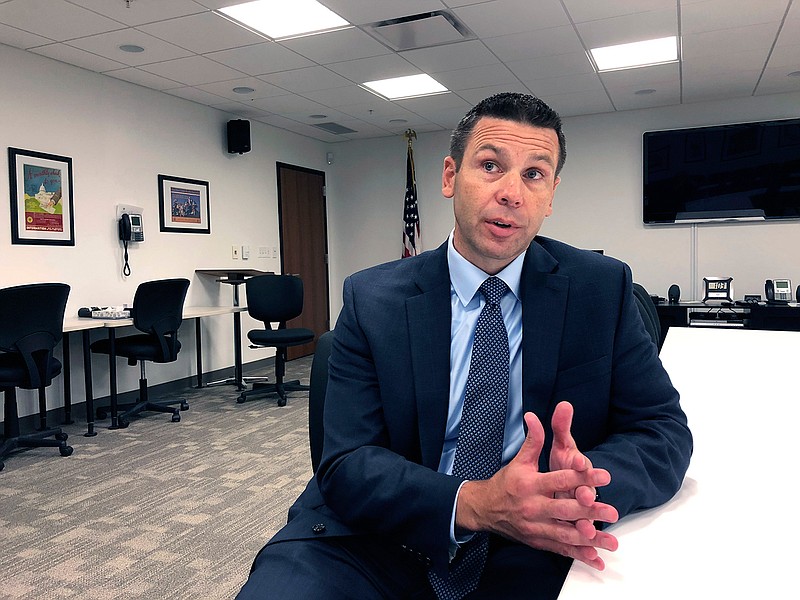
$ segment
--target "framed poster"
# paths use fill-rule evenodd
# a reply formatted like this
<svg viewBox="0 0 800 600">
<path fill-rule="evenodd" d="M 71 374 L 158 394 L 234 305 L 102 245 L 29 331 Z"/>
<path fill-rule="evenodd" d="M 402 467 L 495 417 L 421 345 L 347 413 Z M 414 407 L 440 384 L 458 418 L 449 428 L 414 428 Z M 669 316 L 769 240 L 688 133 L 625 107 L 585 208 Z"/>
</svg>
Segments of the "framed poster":
<svg viewBox="0 0 800 600">
<path fill-rule="evenodd" d="M 204 181 L 163 175 L 159 175 L 160 231 L 165 232 L 192 233 L 210 233 L 209 197 L 209 183 Z"/>
<path fill-rule="evenodd" d="M 75 246 L 74 229 L 72 158 L 8 147 L 11 206 L 11 244 L 53 245 Z"/>
</svg>

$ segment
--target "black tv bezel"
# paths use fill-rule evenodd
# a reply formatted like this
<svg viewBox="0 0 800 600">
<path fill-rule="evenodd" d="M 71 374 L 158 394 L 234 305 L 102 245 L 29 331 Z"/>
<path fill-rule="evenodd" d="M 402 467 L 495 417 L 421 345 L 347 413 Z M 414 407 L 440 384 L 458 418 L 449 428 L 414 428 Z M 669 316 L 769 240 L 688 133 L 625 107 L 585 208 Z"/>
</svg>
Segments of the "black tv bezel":
<svg viewBox="0 0 800 600">
<path fill-rule="evenodd" d="M 684 134 L 692 132 L 703 132 L 713 130 L 734 131 L 738 128 L 742 128 L 755 126 L 764 127 L 783 125 L 800 125 L 800 117 L 779 119 L 770 119 L 754 121 L 746 121 L 699 126 L 652 130 L 644 131 L 642 135 L 642 211 L 641 216 L 643 224 L 648 227 L 654 227 L 666 225 L 680 225 L 726 223 L 765 222 L 783 222 L 800 220 L 800 212 L 796 215 L 766 215 L 762 209 L 744 209 L 677 212 L 674 220 L 646 220 L 646 189 L 648 173 L 648 165 L 647 142 L 648 136 L 654 134 Z M 800 210 L 800 200 L 797 206 Z"/>
</svg>

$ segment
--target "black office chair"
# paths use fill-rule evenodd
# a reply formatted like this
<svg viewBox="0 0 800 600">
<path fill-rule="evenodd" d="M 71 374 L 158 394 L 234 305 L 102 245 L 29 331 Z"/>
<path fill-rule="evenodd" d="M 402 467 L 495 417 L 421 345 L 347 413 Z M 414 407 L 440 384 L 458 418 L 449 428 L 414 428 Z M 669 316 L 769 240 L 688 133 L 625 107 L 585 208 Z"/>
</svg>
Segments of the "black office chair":
<svg viewBox="0 0 800 600">
<path fill-rule="evenodd" d="M 287 402 L 287 392 L 308 390 L 309 386 L 300 384 L 299 380 L 284 381 L 286 356 L 288 347 L 306 344 L 314 340 L 314 332 L 306 328 L 287 328 L 286 322 L 301 315 L 303 307 L 303 282 L 298 276 L 266 274 L 249 278 L 245 285 L 248 313 L 255 319 L 264 322 L 264 329 L 255 329 L 248 332 L 248 338 L 252 343 L 251 348 L 268 347 L 276 347 L 275 366 L 275 383 L 255 383 L 251 390 L 242 392 L 236 401 L 242 403 L 254 397 L 272 394 L 278 394 L 278 406 L 285 406 Z M 272 329 L 272 323 L 280 323 L 277 329 Z"/>
<path fill-rule="evenodd" d="M 633 289 L 634 295 L 638 308 L 646 329 L 656 345 L 659 353 L 663 343 L 660 322 L 654 302 L 643 286 L 637 283 L 633 283 Z"/>
<path fill-rule="evenodd" d="M 4 438 L 0 447 L 0 471 L 4 468 L 3 460 L 16 449 L 36 447 L 57 447 L 62 456 L 70 456 L 74 449 L 66 444 L 68 435 L 59 428 L 45 428 L 30 434 L 20 435 L 16 389 L 38 389 L 40 418 L 46 413 L 46 388 L 62 370 L 62 363 L 53 356 L 53 350 L 62 338 L 63 320 L 70 286 L 60 283 L 45 283 L 16 286 L 0 290 L 0 388 L 4 396 Z"/>
<path fill-rule="evenodd" d="M 115 339 L 115 348 L 117 356 L 128 358 L 128 364 L 132 366 L 140 363 L 139 397 L 137 402 L 118 416 L 119 427 L 127 427 L 131 417 L 145 411 L 171 413 L 173 422 L 180 422 L 180 410 L 188 410 L 189 404 L 183 399 L 155 402 L 149 401 L 145 368 L 146 361 L 165 363 L 175 361 L 181 348 L 177 333 L 182 321 L 183 306 L 190 282 L 186 279 L 167 279 L 145 282 L 139 285 L 136 291 L 131 312 L 134 326 L 143 333 L 123 337 Z M 92 343 L 90 347 L 92 352 L 110 355 L 110 342 L 107 338 Z M 101 408 L 97 410 L 97 418 L 105 418 L 105 409 Z M 170 406 L 179 403 L 180 407 Z"/>
<path fill-rule="evenodd" d="M 315 353 L 312 360 L 310 379 L 308 425 L 312 470 L 316 473 L 322 454 L 323 440 L 324 436 L 323 419 L 324 408 L 328 377 L 328 360 L 330 355 L 334 332 L 330 331 L 322 334 L 317 341 Z"/>
</svg>

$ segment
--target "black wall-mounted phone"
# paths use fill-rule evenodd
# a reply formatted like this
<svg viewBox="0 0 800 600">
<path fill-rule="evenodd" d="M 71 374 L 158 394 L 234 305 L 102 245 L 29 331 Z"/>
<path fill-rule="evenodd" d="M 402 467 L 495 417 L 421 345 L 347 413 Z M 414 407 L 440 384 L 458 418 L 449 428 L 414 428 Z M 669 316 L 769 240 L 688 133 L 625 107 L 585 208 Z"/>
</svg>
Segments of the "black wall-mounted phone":
<svg viewBox="0 0 800 600">
<path fill-rule="evenodd" d="M 765 280 L 765 296 L 768 303 L 777 304 L 787 304 L 791 299 L 791 284 L 790 280 L 784 279 L 778 279 L 774 280 Z"/>
<path fill-rule="evenodd" d="M 123 241 L 140 242 L 144 242 L 144 235 L 143 231 L 142 218 L 140 214 L 133 214 L 123 213 L 119 221 L 119 239 Z"/>
</svg>

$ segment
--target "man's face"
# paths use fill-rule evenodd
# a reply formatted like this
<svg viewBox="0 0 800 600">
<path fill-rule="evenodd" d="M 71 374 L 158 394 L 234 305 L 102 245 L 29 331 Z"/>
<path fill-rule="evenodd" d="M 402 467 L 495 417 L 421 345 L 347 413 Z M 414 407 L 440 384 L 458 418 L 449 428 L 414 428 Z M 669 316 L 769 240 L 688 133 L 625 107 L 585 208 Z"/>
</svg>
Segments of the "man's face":
<svg viewBox="0 0 800 600">
<path fill-rule="evenodd" d="M 560 179 L 555 173 L 559 152 L 558 138 L 554 130 L 501 119 L 483 117 L 477 122 L 467 144 L 461 166 L 457 173 L 453 157 L 445 157 L 442 181 L 442 192 L 445 197 L 453 198 L 455 218 L 454 244 L 457 251 L 468 260 L 489 274 L 496 274 L 526 249 L 539 230 L 545 218 L 551 214 L 553 196 Z"/>
</svg>

